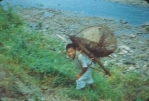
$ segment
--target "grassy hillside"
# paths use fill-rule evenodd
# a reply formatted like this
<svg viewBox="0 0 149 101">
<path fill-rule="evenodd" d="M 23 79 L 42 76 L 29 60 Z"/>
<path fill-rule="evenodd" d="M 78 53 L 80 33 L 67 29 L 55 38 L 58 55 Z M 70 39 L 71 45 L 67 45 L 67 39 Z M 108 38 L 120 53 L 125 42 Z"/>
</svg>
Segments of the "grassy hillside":
<svg viewBox="0 0 149 101">
<path fill-rule="evenodd" d="M 107 77 L 101 72 L 93 71 L 93 75 L 95 82 L 96 90 L 92 91 L 89 87 L 84 91 L 79 91 L 75 90 L 75 76 L 77 71 L 74 67 L 70 59 L 68 59 L 65 53 L 64 46 L 66 45 L 56 38 L 53 32 L 46 33 L 40 30 L 33 30 L 23 23 L 19 17 L 13 12 L 11 7 L 7 11 L 1 8 L 0 9 L 0 65 L 1 71 L 7 75 L 3 76 L 9 78 L 9 80 L 1 78 L 0 89 L 0 94 L 4 91 L 8 90 L 11 92 L 7 92 L 2 96 L 6 96 L 12 94 L 13 97 L 19 97 L 20 93 L 24 99 L 28 95 L 36 101 L 35 95 L 40 95 L 45 89 L 52 88 L 60 88 L 58 89 L 66 88 L 67 90 L 61 92 L 64 97 L 69 97 L 73 99 L 84 99 L 87 101 L 129 101 L 133 100 L 138 101 L 145 101 L 149 97 L 148 95 L 149 89 L 147 88 L 149 84 L 149 77 L 144 81 L 139 75 L 132 71 L 124 71 L 125 66 L 118 67 L 112 66 L 107 67 L 111 72 L 112 76 Z M 17 85 L 13 81 L 18 79 L 22 81 L 25 85 L 29 85 L 33 84 L 39 87 L 43 91 L 37 90 L 37 93 L 31 94 L 28 92 L 25 94 L 18 90 L 14 89 Z M 17 92 L 18 93 L 13 96 L 13 92 Z M 42 101 L 44 100 L 38 99 L 38 101 Z M 8 82 L 13 82 L 9 84 Z"/>
</svg>

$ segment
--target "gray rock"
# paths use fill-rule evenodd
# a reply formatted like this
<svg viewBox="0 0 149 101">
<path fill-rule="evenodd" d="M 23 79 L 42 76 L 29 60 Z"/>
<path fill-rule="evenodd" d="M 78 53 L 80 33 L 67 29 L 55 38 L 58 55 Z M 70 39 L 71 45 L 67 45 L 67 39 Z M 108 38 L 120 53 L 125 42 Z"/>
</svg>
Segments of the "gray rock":
<svg viewBox="0 0 149 101">
<path fill-rule="evenodd" d="M 136 38 L 136 35 L 132 34 L 131 33 L 130 38 Z"/>
<path fill-rule="evenodd" d="M 123 24 L 127 24 L 129 22 L 121 20 L 120 19 L 120 23 Z"/>
<path fill-rule="evenodd" d="M 137 49 L 136 48 L 135 46 L 133 46 L 129 48 L 133 49 Z"/>
<path fill-rule="evenodd" d="M 120 45 L 122 46 L 119 46 L 119 51 L 121 52 L 117 53 L 123 55 L 129 53 L 133 53 L 133 49 L 132 51 L 128 46 L 124 45 Z"/>
<path fill-rule="evenodd" d="M 141 58 L 141 60 L 146 61 L 148 61 L 149 59 L 147 58 Z"/>
<path fill-rule="evenodd" d="M 135 67 L 131 66 L 130 66 L 128 70 L 135 70 Z"/>
<path fill-rule="evenodd" d="M 143 48 L 142 51 L 146 51 L 147 49 L 148 48 Z"/>
<path fill-rule="evenodd" d="M 136 63 L 134 62 L 129 61 L 125 61 L 124 64 L 129 65 L 136 65 Z"/>
<path fill-rule="evenodd" d="M 144 53 L 145 54 L 140 54 L 135 57 L 139 59 L 140 58 L 148 58 L 149 57 L 148 54 Z"/>
</svg>

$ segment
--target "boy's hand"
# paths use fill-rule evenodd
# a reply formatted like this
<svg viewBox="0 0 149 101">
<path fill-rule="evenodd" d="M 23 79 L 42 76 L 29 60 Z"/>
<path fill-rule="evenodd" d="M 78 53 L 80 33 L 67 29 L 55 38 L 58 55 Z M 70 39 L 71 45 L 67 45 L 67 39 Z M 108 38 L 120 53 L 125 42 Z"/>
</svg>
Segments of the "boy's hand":
<svg viewBox="0 0 149 101">
<path fill-rule="evenodd" d="M 76 80 L 78 80 L 81 76 L 82 75 L 78 74 L 76 76 Z"/>
<path fill-rule="evenodd" d="M 86 67 L 85 69 L 84 67 L 80 73 L 76 75 L 76 80 L 77 80 L 86 72 L 88 68 Z"/>
</svg>

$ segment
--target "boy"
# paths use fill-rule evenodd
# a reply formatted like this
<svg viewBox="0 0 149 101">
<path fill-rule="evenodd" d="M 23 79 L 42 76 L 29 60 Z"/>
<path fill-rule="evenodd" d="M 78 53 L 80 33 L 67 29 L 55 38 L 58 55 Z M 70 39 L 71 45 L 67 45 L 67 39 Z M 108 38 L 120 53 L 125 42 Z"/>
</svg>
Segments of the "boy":
<svg viewBox="0 0 149 101">
<path fill-rule="evenodd" d="M 89 84 L 92 89 L 94 89 L 92 76 L 91 75 L 92 69 L 88 67 L 92 67 L 94 66 L 92 61 L 84 54 L 78 51 L 75 46 L 74 44 L 68 44 L 66 47 L 66 51 L 68 56 L 72 58 L 75 65 L 79 70 L 80 68 L 80 74 L 79 72 L 76 76 L 76 89 L 81 89 L 83 90 L 85 88 L 86 84 Z"/>
</svg>

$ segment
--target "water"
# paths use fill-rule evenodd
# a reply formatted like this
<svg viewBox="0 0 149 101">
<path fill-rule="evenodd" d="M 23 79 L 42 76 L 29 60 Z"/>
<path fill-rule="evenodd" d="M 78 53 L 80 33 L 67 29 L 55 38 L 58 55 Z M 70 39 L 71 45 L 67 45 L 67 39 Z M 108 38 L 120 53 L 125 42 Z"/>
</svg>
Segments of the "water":
<svg viewBox="0 0 149 101">
<path fill-rule="evenodd" d="M 110 2 L 103 1 L 97 0 L 5 0 L 1 3 L 4 5 L 8 2 L 12 5 L 15 6 L 17 5 L 21 7 L 34 7 L 47 8 L 61 10 L 69 11 L 74 12 L 78 12 L 83 14 L 84 15 L 90 16 L 105 17 L 110 18 L 127 21 L 130 24 L 132 24 L 136 26 L 139 26 L 148 21 L 149 21 L 149 7 L 132 6 L 132 5 L 121 4 Z"/>
</svg>

